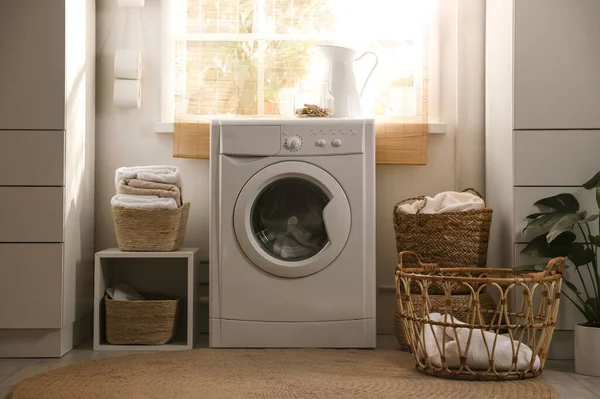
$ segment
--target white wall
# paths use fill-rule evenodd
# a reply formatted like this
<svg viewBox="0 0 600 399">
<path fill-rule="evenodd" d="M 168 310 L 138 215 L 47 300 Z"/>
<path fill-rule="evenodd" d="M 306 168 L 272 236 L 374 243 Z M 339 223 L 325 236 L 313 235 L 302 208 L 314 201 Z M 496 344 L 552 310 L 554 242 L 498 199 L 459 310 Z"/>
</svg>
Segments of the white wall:
<svg viewBox="0 0 600 399">
<path fill-rule="evenodd" d="M 153 133 L 153 124 L 159 119 L 159 57 L 160 33 L 159 0 L 146 1 L 144 9 L 129 11 L 127 18 L 123 10 L 118 9 L 114 0 L 97 0 L 97 44 L 96 193 L 96 251 L 116 245 L 109 198 L 114 194 L 114 170 L 121 166 L 144 164 L 170 164 L 180 166 L 183 174 L 185 200 L 191 202 L 191 211 L 184 246 L 200 247 L 203 259 L 208 257 L 208 161 L 172 158 L 172 136 Z M 393 286 L 397 258 L 392 220 L 392 208 L 397 201 L 417 195 L 432 195 L 441 191 L 455 189 L 455 119 L 456 75 L 455 66 L 456 43 L 452 42 L 441 46 L 441 62 L 444 67 L 441 82 L 440 120 L 448 123 L 448 134 L 430 137 L 427 166 L 394 166 L 382 165 L 377 168 L 377 285 Z M 129 46 L 142 49 L 144 57 L 142 109 L 125 111 L 112 108 L 113 55 L 116 48 Z M 393 314 L 395 306 L 395 292 L 381 290 L 378 300 L 378 328 L 380 332 L 393 333 Z M 440 30 L 445 33 L 442 37 L 450 38 L 455 28 L 455 18 L 444 18 Z M 447 7 L 451 16 L 455 1 L 442 1 L 443 7 Z"/>
</svg>

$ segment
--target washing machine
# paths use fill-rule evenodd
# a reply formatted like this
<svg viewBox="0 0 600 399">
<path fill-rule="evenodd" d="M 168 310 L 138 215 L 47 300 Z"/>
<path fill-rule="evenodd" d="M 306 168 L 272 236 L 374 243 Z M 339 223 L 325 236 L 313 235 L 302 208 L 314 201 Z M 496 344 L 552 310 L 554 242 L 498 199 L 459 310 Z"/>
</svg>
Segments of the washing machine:
<svg viewBox="0 0 600 399">
<path fill-rule="evenodd" d="M 209 347 L 268 348 L 374 348 L 376 343 L 375 232 L 375 156 L 374 119 L 318 118 L 259 119 L 224 118 L 211 120 L 210 129 L 210 224 Z"/>
</svg>

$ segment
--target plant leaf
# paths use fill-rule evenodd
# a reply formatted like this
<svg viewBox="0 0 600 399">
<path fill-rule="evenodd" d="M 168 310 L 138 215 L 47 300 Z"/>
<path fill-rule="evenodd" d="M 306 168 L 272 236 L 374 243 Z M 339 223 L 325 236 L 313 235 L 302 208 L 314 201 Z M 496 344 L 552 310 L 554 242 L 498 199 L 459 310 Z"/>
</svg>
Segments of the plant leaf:
<svg viewBox="0 0 600 399">
<path fill-rule="evenodd" d="M 545 215 L 548 213 L 534 213 L 532 214 L 531 214 L 527 216 L 526 215 L 526 219 L 535 219 L 543 215 Z"/>
<path fill-rule="evenodd" d="M 599 247 L 600 247 L 600 235 L 595 235 L 597 236 L 591 235 L 588 236 L 588 237 L 591 243 L 596 246 Z"/>
<path fill-rule="evenodd" d="M 577 199 L 571 194 L 567 193 L 564 193 L 549 197 L 541 199 L 534 203 L 535 207 L 540 205 L 545 206 L 559 212 L 566 213 L 573 213 L 579 211 L 579 203 Z"/>
<path fill-rule="evenodd" d="M 596 298 L 588 298 L 588 299 L 584 304 L 584 315 L 588 321 L 598 321 L 599 319 L 598 314 L 595 307 L 593 306 L 589 303 L 590 299 L 596 300 L 594 299 Z"/>
<path fill-rule="evenodd" d="M 574 284 L 569 281 L 565 279 L 563 279 L 563 281 L 568 288 L 576 295 L 577 295 L 579 298 L 581 294 L 578 289 Z M 579 299 L 581 299 L 580 297 Z"/>
<path fill-rule="evenodd" d="M 585 309 L 594 317 L 587 317 L 587 312 L 586 312 L 586 316 L 589 322 L 590 321 L 599 321 L 600 319 L 600 306 L 598 300 L 594 297 L 589 297 L 585 302 Z"/>
<path fill-rule="evenodd" d="M 564 257 L 568 256 L 572 249 L 572 245 L 576 238 L 576 234 L 570 231 L 565 231 L 557 236 L 555 240 L 548 244 L 550 251 L 551 257 Z"/>
<path fill-rule="evenodd" d="M 523 230 L 523 232 L 531 228 L 538 227 L 542 228 L 550 226 L 554 224 L 564 216 L 565 216 L 565 213 L 553 212 L 547 212 L 549 213 L 533 214 L 535 215 L 539 215 L 536 219 L 530 220 L 526 226 Z M 534 215 L 529 215 L 532 216 Z"/>
<path fill-rule="evenodd" d="M 538 236 L 533 239 L 521 250 L 521 254 L 533 257 L 544 258 L 551 258 L 552 256 L 547 240 L 546 236 L 547 235 L 543 234 Z"/>
<path fill-rule="evenodd" d="M 584 247 L 583 243 L 573 243 L 571 246 L 570 254 L 568 254 L 568 257 L 573 263 L 576 267 L 582 266 L 587 264 L 591 262 L 595 258 L 595 254 L 593 250 Z"/>
<path fill-rule="evenodd" d="M 562 233 L 566 231 L 570 231 L 578 222 L 585 220 L 587 213 L 585 210 L 580 212 L 567 214 L 565 215 L 553 225 L 547 235 L 547 239 L 549 243 L 551 242 Z"/>
<path fill-rule="evenodd" d="M 599 171 L 591 178 L 586 182 L 583 185 L 583 187 L 589 190 L 590 189 L 600 187 L 600 171 Z"/>
<path fill-rule="evenodd" d="M 597 187 L 596 190 L 596 200 L 598 208 L 600 208 L 600 187 Z"/>
<path fill-rule="evenodd" d="M 552 258 L 561 256 L 564 257 L 570 253 L 572 244 L 576 240 L 576 235 L 570 231 L 565 231 L 557 236 L 553 242 L 549 244 L 547 240 L 546 234 L 542 234 L 531 240 L 521 252 L 521 254 L 533 257 L 544 258 Z"/>
</svg>

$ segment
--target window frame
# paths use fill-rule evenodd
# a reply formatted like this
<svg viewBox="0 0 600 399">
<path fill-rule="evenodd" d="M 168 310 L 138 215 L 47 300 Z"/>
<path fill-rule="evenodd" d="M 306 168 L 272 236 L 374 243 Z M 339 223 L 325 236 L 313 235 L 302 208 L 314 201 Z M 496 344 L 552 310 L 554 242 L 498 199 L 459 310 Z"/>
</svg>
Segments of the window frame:
<svg viewBox="0 0 600 399">
<path fill-rule="evenodd" d="M 160 69 L 159 73 L 160 79 L 160 119 L 155 124 L 155 132 L 172 134 L 174 130 L 175 100 L 175 50 L 177 38 L 187 34 L 185 24 L 177 23 L 178 19 L 185 15 L 185 9 L 178 9 L 179 0 L 161 0 L 160 15 L 160 29 L 161 33 L 160 54 Z M 434 16 L 430 25 L 429 38 L 428 70 L 429 112 L 428 120 L 429 124 L 429 134 L 445 134 L 447 130 L 446 123 L 440 121 L 440 64 L 440 43 L 443 37 L 440 33 L 439 22 L 441 15 Z M 213 36 L 219 40 L 224 40 L 228 38 L 232 40 L 239 39 L 239 34 L 202 34 L 207 39 Z M 254 33 L 245 35 L 260 40 L 277 38 L 279 35 Z M 394 117 L 376 116 L 378 121 L 390 122 L 397 122 Z M 201 117 L 200 121 L 209 123 L 210 115 L 204 121 Z M 301 39 L 306 39 L 308 35 L 298 35 Z M 437 6 L 435 9 L 442 13 L 442 7 Z M 289 39 L 292 35 L 280 35 Z M 409 124 L 413 122 L 405 121 L 401 123 Z M 262 108 L 262 102 L 258 101 L 260 107 Z M 255 116 L 259 118 L 263 116 Z"/>
</svg>

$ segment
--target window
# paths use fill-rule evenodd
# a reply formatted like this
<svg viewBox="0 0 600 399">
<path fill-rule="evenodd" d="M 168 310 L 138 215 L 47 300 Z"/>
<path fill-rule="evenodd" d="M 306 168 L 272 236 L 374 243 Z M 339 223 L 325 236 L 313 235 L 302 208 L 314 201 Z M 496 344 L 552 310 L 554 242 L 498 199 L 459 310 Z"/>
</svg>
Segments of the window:
<svg viewBox="0 0 600 399">
<path fill-rule="evenodd" d="M 399 117 L 409 120 L 422 117 L 425 74 L 424 51 L 427 41 L 428 18 L 432 14 L 433 2 L 426 0 L 172 0 L 176 2 L 179 38 L 176 54 L 175 111 L 180 121 L 195 121 L 200 117 L 212 115 L 293 115 L 293 102 L 299 86 L 311 78 L 317 70 L 313 46 L 317 44 L 335 44 L 351 47 L 360 54 L 369 50 L 377 54 L 379 62 L 366 87 L 362 97 L 363 109 L 368 115 Z M 366 56 L 354 64 L 359 89 L 373 66 L 373 57 Z"/>
<path fill-rule="evenodd" d="M 300 87 L 315 83 L 322 66 L 313 46 L 320 44 L 332 44 L 353 48 L 357 55 L 370 51 L 377 55 L 378 63 L 366 86 L 361 98 L 363 114 L 377 118 L 377 162 L 395 164 L 426 164 L 427 136 L 430 120 L 437 120 L 437 115 L 430 115 L 437 107 L 429 100 L 436 99 L 437 72 L 436 34 L 439 0 L 162 0 L 169 5 L 169 15 L 163 14 L 163 26 L 170 26 L 170 36 L 162 34 L 164 48 L 171 50 L 168 54 L 163 50 L 163 74 L 172 78 L 163 82 L 163 117 L 174 121 L 174 157 L 205 158 L 209 157 L 209 117 L 234 115 L 258 117 L 294 115 L 294 101 Z M 353 63 L 359 92 L 373 67 L 375 58 L 368 54 Z"/>
</svg>

